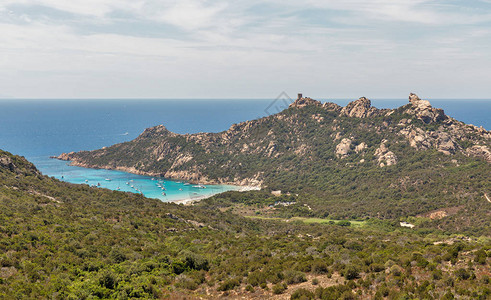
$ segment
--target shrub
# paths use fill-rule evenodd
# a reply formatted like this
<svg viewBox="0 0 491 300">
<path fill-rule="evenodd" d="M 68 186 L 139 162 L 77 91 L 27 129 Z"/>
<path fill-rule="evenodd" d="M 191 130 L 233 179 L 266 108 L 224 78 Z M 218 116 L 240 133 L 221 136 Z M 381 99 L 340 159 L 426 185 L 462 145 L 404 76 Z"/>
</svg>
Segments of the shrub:
<svg viewBox="0 0 491 300">
<path fill-rule="evenodd" d="M 103 287 L 110 289 L 114 289 L 116 286 L 118 281 L 116 275 L 111 271 L 107 270 L 102 273 L 100 278 L 99 279 L 99 284 Z"/>
<path fill-rule="evenodd" d="M 479 264 L 483 264 L 482 265 L 486 264 L 487 255 L 484 249 L 479 249 L 481 250 L 476 251 L 474 261 Z"/>
<path fill-rule="evenodd" d="M 186 252 L 185 255 L 185 260 L 186 264 L 190 269 L 199 270 L 209 270 L 209 263 L 207 259 L 200 255 L 190 252 Z"/>
<path fill-rule="evenodd" d="M 286 271 L 284 276 L 285 280 L 288 284 L 295 284 L 305 282 L 307 281 L 305 274 L 301 272 L 292 270 L 288 270 L 290 271 Z"/>
<path fill-rule="evenodd" d="M 469 279 L 471 275 L 470 274 L 467 270 L 463 268 L 460 268 L 454 272 L 455 275 L 458 279 L 465 280 Z"/>
<path fill-rule="evenodd" d="M 198 286 L 198 284 L 191 278 L 183 274 L 181 274 L 176 277 L 176 286 L 182 288 L 190 290 L 195 290 Z"/>
<path fill-rule="evenodd" d="M 338 222 L 337 225 L 340 226 L 346 227 L 351 226 L 351 222 L 347 220 L 342 220 Z"/>
<path fill-rule="evenodd" d="M 370 265 L 370 269 L 374 272 L 380 272 L 385 270 L 385 266 L 383 264 L 373 263 Z"/>
<path fill-rule="evenodd" d="M 344 273 L 344 278 L 345 276 L 346 280 L 351 280 L 359 278 L 359 272 L 357 268 L 353 266 L 351 266 L 347 268 Z"/>
<path fill-rule="evenodd" d="M 275 285 L 274 285 L 272 289 L 273 293 L 276 294 L 281 294 L 287 289 L 287 285 L 284 283 L 279 283 Z"/>
<path fill-rule="evenodd" d="M 326 263 L 322 261 L 316 261 L 312 264 L 311 271 L 317 274 L 325 274 L 329 273 L 329 271 L 328 267 Z"/>
<path fill-rule="evenodd" d="M 229 279 L 221 283 L 218 288 L 218 291 L 227 291 L 233 289 L 238 286 L 240 285 L 240 284 L 239 280 L 234 278 L 235 279 Z"/>
<path fill-rule="evenodd" d="M 301 289 L 297 289 L 291 296 L 290 299 L 293 300 L 297 299 L 302 300 L 314 299 L 314 294 L 310 291 L 303 288 L 299 288 Z"/>
</svg>

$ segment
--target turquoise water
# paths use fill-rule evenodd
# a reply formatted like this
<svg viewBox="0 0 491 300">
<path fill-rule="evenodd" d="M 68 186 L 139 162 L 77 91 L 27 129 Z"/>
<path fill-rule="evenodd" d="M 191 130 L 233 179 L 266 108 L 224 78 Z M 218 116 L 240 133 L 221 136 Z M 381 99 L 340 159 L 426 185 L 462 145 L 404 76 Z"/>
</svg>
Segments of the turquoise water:
<svg viewBox="0 0 491 300">
<path fill-rule="evenodd" d="M 222 100 L 203 99 L 199 100 L 82 100 L 0 100 L 0 149 L 24 156 L 35 164 L 43 174 L 73 183 L 95 185 L 99 183 L 100 187 L 136 193 L 135 187 L 146 196 L 167 201 L 186 199 L 194 199 L 238 188 L 233 186 L 207 186 L 203 189 L 164 179 L 165 191 L 158 187 L 155 180 L 150 177 L 109 170 L 97 170 L 68 166 L 66 162 L 51 159 L 48 157 L 66 152 L 97 149 L 134 139 L 146 128 L 163 124 L 170 130 L 177 133 L 218 132 L 228 129 L 232 124 L 265 116 L 282 110 L 288 106 L 290 99 Z M 445 113 L 459 120 L 491 130 L 491 100 L 434 100 L 430 99 L 433 106 L 445 109 Z M 371 104 L 379 108 L 394 108 L 407 103 L 407 99 L 374 99 Z M 343 99 L 331 100 L 343 106 L 352 100 Z"/>
<path fill-rule="evenodd" d="M 67 162 L 54 159 L 46 159 L 45 157 L 31 158 L 31 160 L 43 174 L 53 177 L 62 181 L 78 184 L 83 184 L 127 192 L 140 193 L 147 197 L 159 199 L 163 201 L 171 201 L 193 199 L 197 199 L 232 190 L 239 190 L 239 187 L 228 185 L 200 185 L 190 184 L 185 181 L 177 181 L 155 177 L 143 176 L 119 171 L 99 169 L 91 169 L 73 166 L 69 166 Z"/>
</svg>

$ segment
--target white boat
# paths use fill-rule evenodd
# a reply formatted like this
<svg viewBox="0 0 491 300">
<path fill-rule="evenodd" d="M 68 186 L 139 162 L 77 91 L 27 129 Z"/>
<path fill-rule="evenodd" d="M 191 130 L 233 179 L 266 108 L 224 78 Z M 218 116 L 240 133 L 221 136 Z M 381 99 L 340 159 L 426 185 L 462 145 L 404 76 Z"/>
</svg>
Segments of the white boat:
<svg viewBox="0 0 491 300">
<path fill-rule="evenodd" d="M 196 188 L 205 189 L 206 187 L 200 184 L 196 185 L 194 185 L 193 188 Z"/>
<path fill-rule="evenodd" d="M 105 181 L 111 181 L 111 179 L 107 178 L 106 177 Z"/>
<path fill-rule="evenodd" d="M 166 196 L 166 193 L 164 192 L 161 193 L 163 194 L 161 195 Z"/>
</svg>

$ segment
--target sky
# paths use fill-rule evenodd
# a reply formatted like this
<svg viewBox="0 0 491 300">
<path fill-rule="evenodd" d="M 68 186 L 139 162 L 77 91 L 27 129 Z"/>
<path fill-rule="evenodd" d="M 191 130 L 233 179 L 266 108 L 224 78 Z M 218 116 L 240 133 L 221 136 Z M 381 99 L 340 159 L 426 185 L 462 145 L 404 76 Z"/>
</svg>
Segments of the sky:
<svg viewBox="0 0 491 300">
<path fill-rule="evenodd" d="M 219 0 L 0 0 L 0 97 L 7 98 L 274 98 L 283 92 L 293 96 L 298 92 L 314 98 L 406 98 L 409 92 L 416 92 L 423 98 L 491 98 L 491 0 L 439 1 L 415 0 L 268 0 L 227 1 Z"/>
</svg>

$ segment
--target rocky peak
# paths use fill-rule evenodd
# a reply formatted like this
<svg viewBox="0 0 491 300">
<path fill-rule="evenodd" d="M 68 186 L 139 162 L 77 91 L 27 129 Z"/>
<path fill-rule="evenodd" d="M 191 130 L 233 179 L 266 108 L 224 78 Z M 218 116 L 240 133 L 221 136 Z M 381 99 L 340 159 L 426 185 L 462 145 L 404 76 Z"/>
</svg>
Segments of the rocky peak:
<svg viewBox="0 0 491 300">
<path fill-rule="evenodd" d="M 423 121 L 423 122 L 427 124 L 442 121 L 448 118 L 444 113 L 443 109 L 433 108 L 428 100 L 423 100 L 419 98 L 416 94 L 412 93 L 409 96 L 409 101 L 412 105 L 406 111 L 406 113 L 415 115 L 419 119 Z"/>
<path fill-rule="evenodd" d="M 414 103 L 419 101 L 421 100 L 416 94 L 412 93 L 410 93 L 409 97 L 409 101 L 410 103 Z"/>
<path fill-rule="evenodd" d="M 323 104 L 322 107 L 327 110 L 330 111 L 340 112 L 342 109 L 342 107 L 337 104 L 331 102 L 327 102 Z"/>
<path fill-rule="evenodd" d="M 354 117 L 363 118 L 372 116 L 378 113 L 380 111 L 376 108 L 371 106 L 371 101 L 365 97 L 362 97 L 357 100 L 350 102 L 346 107 L 342 108 L 341 113 L 345 115 L 350 117 Z"/>
<path fill-rule="evenodd" d="M 144 132 L 138 137 L 144 137 L 159 136 L 165 134 L 172 133 L 163 125 L 156 125 L 158 126 L 151 127 L 144 130 Z"/>
<path fill-rule="evenodd" d="M 304 107 L 310 105 L 320 106 L 323 104 L 319 101 L 308 97 L 298 97 L 294 102 L 289 105 L 289 107 L 294 107 L 299 108 Z M 301 96 L 301 94 L 298 95 Z"/>
</svg>

